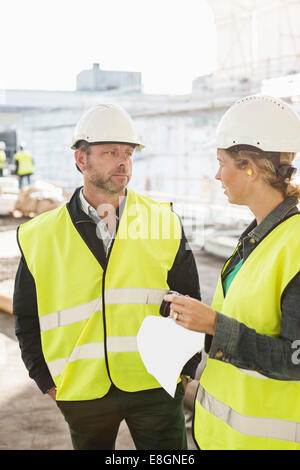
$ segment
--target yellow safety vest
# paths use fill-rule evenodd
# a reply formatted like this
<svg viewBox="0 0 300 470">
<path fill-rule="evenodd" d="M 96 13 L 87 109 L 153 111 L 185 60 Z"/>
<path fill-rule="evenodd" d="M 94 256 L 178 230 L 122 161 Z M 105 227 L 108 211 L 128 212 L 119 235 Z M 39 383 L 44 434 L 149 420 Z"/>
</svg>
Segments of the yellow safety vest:
<svg viewBox="0 0 300 470">
<path fill-rule="evenodd" d="M 4 150 L 0 150 L 0 169 L 4 169 L 6 166 L 6 154 Z"/>
<path fill-rule="evenodd" d="M 72 222 L 66 205 L 43 214 L 20 226 L 18 233 L 18 239 L 29 269 L 35 281 L 43 352 L 48 367 L 57 387 L 57 400 L 88 400 L 102 397 L 107 393 L 112 382 L 121 390 L 132 392 L 161 387 L 155 378 L 147 372 L 138 351 L 136 337 L 142 322 L 147 315 L 159 315 L 159 307 L 164 295 L 168 291 L 167 276 L 174 262 L 181 240 L 181 227 L 179 217 L 170 210 L 170 205 L 159 204 L 128 189 L 126 203 L 109 257 L 105 272 L 79 234 Z"/>
<path fill-rule="evenodd" d="M 26 151 L 20 151 L 14 155 L 14 159 L 18 161 L 18 167 L 17 174 L 20 176 L 30 174 L 32 174 L 34 170 L 34 167 L 31 153 Z"/>
<path fill-rule="evenodd" d="M 209 358 L 201 378 L 195 403 L 194 436 L 201 449 L 259 450 L 292 449 L 300 449 L 300 382 L 272 380 L 256 371 L 240 369 L 228 363 Z M 212 304 L 214 309 L 245 324 L 250 328 L 255 329 L 257 333 L 277 338 L 281 332 L 281 297 L 286 287 L 300 270 L 300 245 L 299 241 L 300 225 L 300 215 L 294 215 L 279 225 L 265 237 L 245 261 L 235 277 L 224 299 L 222 284 L 220 278 Z"/>
</svg>

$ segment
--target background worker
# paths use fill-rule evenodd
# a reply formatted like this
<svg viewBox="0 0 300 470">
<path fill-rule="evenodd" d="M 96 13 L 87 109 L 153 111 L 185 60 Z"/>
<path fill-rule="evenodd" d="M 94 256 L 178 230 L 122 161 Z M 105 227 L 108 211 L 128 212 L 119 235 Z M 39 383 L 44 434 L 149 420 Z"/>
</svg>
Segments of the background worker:
<svg viewBox="0 0 300 470">
<path fill-rule="evenodd" d="M 21 145 L 19 151 L 14 155 L 14 159 L 16 162 L 16 174 L 18 175 L 19 181 L 19 188 L 21 189 L 24 183 L 25 179 L 27 180 L 27 184 L 30 185 L 31 183 L 31 175 L 33 174 L 34 170 L 34 164 L 31 152 L 28 152 L 30 151 L 24 149 L 24 145 Z"/>
<path fill-rule="evenodd" d="M 248 206 L 256 218 L 240 237 L 238 246 L 223 268 L 211 307 L 191 298 L 166 296 L 165 300 L 172 301 L 171 314 L 179 324 L 189 329 L 207 333 L 205 347 L 208 357 L 206 366 L 201 377 L 195 405 L 194 434 L 198 446 L 203 449 L 300 449 L 300 406 L 299 402 L 300 382 L 300 214 L 297 207 L 300 197 L 300 188 L 290 180 L 296 169 L 291 165 L 296 152 L 300 151 L 300 118 L 287 103 L 275 98 L 257 95 L 238 100 L 224 115 L 217 130 L 217 140 L 219 169 L 215 178 L 221 182 L 230 203 Z"/>
<path fill-rule="evenodd" d="M 77 167 L 83 173 L 84 187 L 77 189 L 68 203 L 62 207 L 39 216 L 18 228 L 18 240 L 23 254 L 16 277 L 14 296 L 15 328 L 25 365 L 43 393 L 48 393 L 56 401 L 69 426 L 74 449 L 113 449 L 120 422 L 125 418 L 137 449 L 185 449 L 187 444 L 183 407 L 184 389 L 179 382 L 174 400 L 146 370 L 138 352 L 136 337 L 142 322 L 147 315 L 159 315 L 159 308 L 164 295 L 169 289 L 183 290 L 200 299 L 197 269 L 193 255 L 189 249 L 178 216 L 167 207 L 126 188 L 131 176 L 134 149 L 143 147 L 136 135 L 131 118 L 120 106 L 106 104 L 94 107 L 85 113 L 76 126 L 72 147 Z M 162 222 L 170 220 L 170 237 L 162 235 Z M 193 360 L 186 365 L 183 374 L 192 375 Z M 150 220 L 153 211 L 155 216 Z"/>
<path fill-rule="evenodd" d="M 0 142 L 0 177 L 3 176 L 3 171 L 6 167 L 6 154 L 5 152 L 6 146 L 5 142 L 1 141 Z"/>
</svg>

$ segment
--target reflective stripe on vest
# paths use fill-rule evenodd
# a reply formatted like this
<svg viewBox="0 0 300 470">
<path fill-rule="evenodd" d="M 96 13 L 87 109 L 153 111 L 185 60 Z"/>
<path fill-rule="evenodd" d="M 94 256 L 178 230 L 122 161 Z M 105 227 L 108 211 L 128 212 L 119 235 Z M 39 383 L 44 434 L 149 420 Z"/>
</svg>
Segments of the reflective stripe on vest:
<svg viewBox="0 0 300 470">
<path fill-rule="evenodd" d="M 89 343 L 80 346 L 76 346 L 69 357 L 47 362 L 47 365 L 53 377 L 57 376 L 61 374 L 66 364 L 79 360 L 90 359 L 105 359 L 104 343 Z M 109 337 L 107 340 L 107 351 L 112 353 L 119 352 L 137 352 L 138 350 L 136 336 L 128 337 L 119 336 L 121 337 Z"/>
<path fill-rule="evenodd" d="M 199 391 L 201 399 L 196 403 L 194 425 L 194 434 L 199 447 L 205 449 L 300 449 L 299 433 L 300 413 L 300 404 L 299 399 L 300 381 L 278 380 L 268 378 L 256 371 L 240 369 L 225 361 L 208 358 L 207 363 L 200 380 L 200 385 L 205 392 Z M 299 271 L 300 261 L 299 237 L 294 235 L 300 232 L 300 215 L 294 215 L 273 229 L 250 254 L 233 280 L 225 299 L 220 278 L 215 294 L 212 305 L 215 310 L 244 324 L 259 334 L 277 338 L 281 333 L 281 297 L 287 286 Z M 275 429 L 269 430 L 267 423 L 271 423 Z"/>
<path fill-rule="evenodd" d="M 90 317 L 93 312 L 102 311 L 102 297 L 86 303 L 48 314 L 40 317 L 40 325 L 41 331 L 46 331 L 63 326 L 72 324 Z M 158 289 L 132 288 L 119 288 L 115 289 L 107 289 L 105 292 L 105 305 L 121 304 L 143 304 L 160 305 L 162 297 L 169 291 Z"/>
<path fill-rule="evenodd" d="M 237 412 L 211 395 L 200 385 L 197 394 L 197 400 L 204 409 L 222 421 L 235 430 L 246 435 L 271 439 L 275 439 L 293 442 L 300 443 L 300 423 L 292 421 L 277 419 L 260 417 L 248 416 L 243 415 Z"/>
<path fill-rule="evenodd" d="M 43 352 L 45 359 L 57 388 L 57 400 L 82 400 L 99 398 L 105 395 L 113 382 L 119 389 L 130 392 L 161 387 L 156 379 L 146 370 L 137 348 L 136 337 L 142 322 L 147 315 L 159 315 L 159 307 L 164 295 L 169 289 L 167 278 L 179 248 L 181 236 L 181 226 L 179 218 L 164 204 L 157 203 L 128 189 L 126 202 L 115 239 L 104 271 L 74 226 L 66 206 L 45 213 L 20 226 L 18 233 L 18 239 L 29 269 L 35 281 Z"/>
</svg>

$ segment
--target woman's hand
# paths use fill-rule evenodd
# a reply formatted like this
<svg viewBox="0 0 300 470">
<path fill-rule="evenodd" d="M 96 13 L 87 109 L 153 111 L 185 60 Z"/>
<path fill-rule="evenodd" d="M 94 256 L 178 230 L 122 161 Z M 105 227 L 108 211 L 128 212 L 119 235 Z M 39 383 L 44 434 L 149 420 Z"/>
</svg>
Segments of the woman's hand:
<svg viewBox="0 0 300 470">
<path fill-rule="evenodd" d="M 212 335 L 215 333 L 216 313 L 212 308 L 199 301 L 188 296 L 181 296 L 169 294 L 164 297 L 164 301 L 171 302 L 170 315 L 179 325 L 194 331 L 206 333 Z"/>
</svg>

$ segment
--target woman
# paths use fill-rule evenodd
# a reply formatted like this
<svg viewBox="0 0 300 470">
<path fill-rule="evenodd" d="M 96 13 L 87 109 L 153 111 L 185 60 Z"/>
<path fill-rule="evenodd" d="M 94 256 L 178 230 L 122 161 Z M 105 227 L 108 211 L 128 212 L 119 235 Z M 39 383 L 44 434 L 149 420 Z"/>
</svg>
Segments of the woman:
<svg viewBox="0 0 300 470">
<path fill-rule="evenodd" d="M 294 184 L 291 179 L 295 169 L 291 164 L 300 148 L 300 119 L 294 110 L 281 100 L 265 96 L 251 96 L 239 100 L 225 113 L 217 129 L 217 156 L 220 166 L 215 178 L 221 182 L 230 203 L 248 206 L 256 218 L 241 236 L 237 248 L 223 268 L 211 307 L 191 298 L 168 295 L 164 299 L 171 302 L 171 315 L 178 324 L 192 330 L 206 333 L 205 349 L 208 355 L 206 366 L 201 377 L 195 404 L 194 437 L 200 449 L 300 449 L 300 225 L 300 214 L 297 207 L 300 197 L 300 187 Z"/>
</svg>

